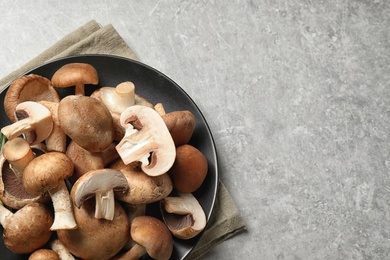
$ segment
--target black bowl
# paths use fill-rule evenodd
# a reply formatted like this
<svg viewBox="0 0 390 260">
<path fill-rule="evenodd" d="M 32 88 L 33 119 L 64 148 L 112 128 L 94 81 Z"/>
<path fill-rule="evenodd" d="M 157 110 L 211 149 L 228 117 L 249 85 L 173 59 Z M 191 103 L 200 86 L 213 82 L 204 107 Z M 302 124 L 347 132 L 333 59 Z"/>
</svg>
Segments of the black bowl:
<svg viewBox="0 0 390 260">
<path fill-rule="evenodd" d="M 122 82 L 127 81 L 132 81 L 136 87 L 136 93 L 148 99 L 151 103 L 155 104 L 161 101 L 167 113 L 172 111 L 185 110 L 191 111 L 196 116 L 196 125 L 194 133 L 189 143 L 201 151 L 207 157 L 209 168 L 207 176 L 203 184 L 197 191 L 193 193 L 200 203 L 206 214 L 207 220 L 209 220 L 213 210 L 216 198 L 218 187 L 218 169 L 216 149 L 210 129 L 204 117 L 198 107 L 186 92 L 172 80 L 160 72 L 146 65 L 136 61 L 120 57 L 108 55 L 82 55 L 80 56 L 68 57 L 51 62 L 38 67 L 25 74 L 34 73 L 50 79 L 56 70 L 67 63 L 78 62 L 88 63 L 94 66 L 98 72 L 99 76 L 99 86 L 86 86 L 86 95 L 91 94 L 97 87 L 109 86 L 113 87 Z M 186 240 L 174 239 L 174 250 L 171 259 L 184 259 L 190 252 L 198 242 L 202 233 L 192 239 Z M 0 245 L 0 251 L 1 259 L 27 259 L 29 255 L 17 255 L 8 250 L 1 240 Z M 147 206 L 147 214 L 161 218 L 158 202 Z M 11 123 L 5 114 L 3 106 L 0 106 L 0 128 Z M 75 93 L 73 88 L 58 90 L 61 97 Z M 8 88 L 0 93 L 0 101 L 3 103 L 6 92 Z M 1 227 L 0 231 L 2 234 L 3 230 Z"/>
</svg>

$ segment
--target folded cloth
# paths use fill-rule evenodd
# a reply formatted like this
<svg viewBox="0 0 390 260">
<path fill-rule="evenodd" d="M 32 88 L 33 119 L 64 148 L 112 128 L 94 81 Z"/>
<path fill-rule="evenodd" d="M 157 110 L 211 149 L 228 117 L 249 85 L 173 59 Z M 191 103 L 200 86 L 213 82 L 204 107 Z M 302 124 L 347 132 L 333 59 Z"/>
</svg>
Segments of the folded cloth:
<svg viewBox="0 0 390 260">
<path fill-rule="evenodd" d="M 115 55 L 137 60 L 136 56 L 126 43 L 117 32 L 112 25 L 108 25 L 101 27 L 96 21 L 92 20 L 69 34 L 26 64 L 0 80 L 0 91 L 7 87 L 13 80 L 24 74 L 34 68 L 50 61 L 63 57 L 84 54 L 108 54 Z M 219 188 L 215 206 L 212 216 L 208 223 L 208 225 L 197 244 L 186 259 L 197 259 L 213 248 L 221 242 L 245 229 L 245 224 L 231 196 L 221 181 L 219 181 Z"/>
</svg>

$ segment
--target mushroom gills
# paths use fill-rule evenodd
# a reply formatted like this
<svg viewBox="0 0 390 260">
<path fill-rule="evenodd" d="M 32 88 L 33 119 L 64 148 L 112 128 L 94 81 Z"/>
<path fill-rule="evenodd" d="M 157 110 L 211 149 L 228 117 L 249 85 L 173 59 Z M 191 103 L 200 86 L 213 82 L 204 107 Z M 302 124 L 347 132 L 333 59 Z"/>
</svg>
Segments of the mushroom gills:
<svg viewBox="0 0 390 260">
<path fill-rule="evenodd" d="M 194 225 L 195 221 L 192 215 L 193 214 L 186 213 L 188 214 L 178 214 L 168 213 L 164 208 L 164 215 L 165 221 L 168 227 L 173 230 L 179 230 Z"/>
</svg>

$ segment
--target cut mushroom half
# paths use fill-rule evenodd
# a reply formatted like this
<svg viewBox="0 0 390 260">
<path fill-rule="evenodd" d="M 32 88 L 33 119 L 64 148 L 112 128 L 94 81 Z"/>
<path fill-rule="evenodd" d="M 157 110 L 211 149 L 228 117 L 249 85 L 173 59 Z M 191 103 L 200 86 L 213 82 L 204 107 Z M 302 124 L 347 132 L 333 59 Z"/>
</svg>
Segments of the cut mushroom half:
<svg viewBox="0 0 390 260">
<path fill-rule="evenodd" d="M 196 236 L 203 231 L 206 225 L 206 216 L 204 211 L 202 207 L 199 203 L 197 199 L 190 193 L 178 193 L 177 192 L 178 196 L 169 196 L 161 201 L 161 210 L 164 222 L 175 237 L 182 239 L 188 239 L 192 238 Z"/>
<path fill-rule="evenodd" d="M 1 132 L 10 140 L 14 139 L 24 133 L 26 139 L 28 143 L 32 145 L 37 144 L 43 141 L 51 134 L 53 127 L 53 121 L 52 116 L 49 110 L 44 106 L 36 102 L 31 101 L 27 101 L 21 103 L 16 106 L 15 115 L 17 121 L 10 125 L 6 126 L 1 129 Z"/>
<path fill-rule="evenodd" d="M 81 176 L 76 182 L 72 188 L 71 193 L 71 197 L 75 206 L 80 208 L 85 201 L 90 198 L 95 197 L 96 204 L 95 209 L 95 218 L 100 219 L 113 220 L 115 209 L 115 201 L 114 192 L 120 193 L 121 192 L 125 192 L 128 188 L 128 184 L 126 179 L 122 172 L 116 170 L 105 168 L 107 169 L 102 169 L 90 171 Z"/>
<path fill-rule="evenodd" d="M 140 161 L 142 164 L 142 170 L 147 174 L 151 176 L 156 176 L 164 174 L 170 169 L 174 162 L 176 155 L 175 145 L 169 132 L 164 122 L 159 114 L 152 108 L 136 105 L 128 108 L 122 112 L 120 119 L 120 124 L 124 127 L 126 132 L 123 138 L 116 147 L 118 153 L 125 164 L 128 164 L 135 161 Z"/>
</svg>

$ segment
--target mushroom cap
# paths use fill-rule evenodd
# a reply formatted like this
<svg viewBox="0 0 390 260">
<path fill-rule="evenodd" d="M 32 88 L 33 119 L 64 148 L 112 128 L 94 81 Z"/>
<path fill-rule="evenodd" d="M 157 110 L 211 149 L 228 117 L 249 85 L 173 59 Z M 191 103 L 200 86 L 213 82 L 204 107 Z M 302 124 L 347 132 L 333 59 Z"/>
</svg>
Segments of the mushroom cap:
<svg viewBox="0 0 390 260">
<path fill-rule="evenodd" d="M 98 74 L 96 70 L 92 65 L 85 63 L 68 63 L 63 66 L 56 71 L 52 76 L 51 81 L 54 87 L 63 88 L 74 86 L 80 84 L 91 84 L 96 85 L 99 81 Z"/>
<path fill-rule="evenodd" d="M 197 190 L 202 184 L 207 175 L 208 169 L 208 163 L 206 158 L 203 153 L 193 146 L 188 144 L 184 144 L 176 148 L 176 158 L 174 163 L 169 171 L 169 173 L 172 179 L 175 190 L 185 193 L 191 193 Z"/>
<path fill-rule="evenodd" d="M 34 252 L 29 256 L 28 260 L 61 260 L 58 254 L 52 250 L 48 249 L 39 249 Z"/>
<path fill-rule="evenodd" d="M 119 203 L 115 202 L 115 210 L 114 219 L 111 221 L 103 219 L 97 219 L 94 217 L 95 205 L 94 200 L 91 199 L 84 202 L 80 208 L 74 207 L 74 214 L 78 227 L 77 229 L 71 230 L 58 230 L 57 233 L 59 239 L 70 252 L 77 257 L 83 259 L 109 259 L 117 254 L 123 247 L 129 239 L 130 231 L 130 225 L 126 213 Z"/>
<path fill-rule="evenodd" d="M 48 152 L 32 160 L 27 166 L 24 171 L 22 181 L 23 185 L 28 193 L 33 195 L 37 195 L 43 193 L 52 189 L 58 186 L 60 181 L 64 181 L 65 179 L 69 177 L 73 174 L 74 166 L 72 162 L 65 154 L 58 152 Z"/>
<path fill-rule="evenodd" d="M 30 253 L 40 248 L 48 242 L 52 234 L 50 228 L 54 220 L 52 214 L 43 204 L 35 203 L 30 203 L 17 211 L 12 217 L 8 218 L 4 224 L 5 227 L 3 237 L 4 244 L 12 251 L 18 254 Z"/>
<path fill-rule="evenodd" d="M 139 162 L 135 162 L 125 165 L 122 160 L 118 160 L 118 161 L 110 166 L 110 168 L 118 170 L 122 172 L 126 178 L 129 186 L 129 188 L 126 192 L 116 193 L 116 198 L 121 201 L 131 204 L 147 204 L 155 202 L 160 200 L 168 196 L 172 192 L 173 187 L 171 179 L 168 174 L 165 174 L 157 176 L 150 176 L 146 174 L 142 171 L 141 166 Z"/>
<path fill-rule="evenodd" d="M 148 216 L 139 216 L 134 218 L 131 224 L 131 237 L 138 245 L 143 246 L 146 250 L 147 254 L 151 257 L 155 259 L 170 259 L 173 249 L 173 239 L 171 234 L 167 227 L 163 222 L 158 219 L 154 217 Z"/>
<path fill-rule="evenodd" d="M 113 124 L 111 115 L 109 111 L 105 106 L 105 105 L 96 99 L 87 96 L 73 95 L 69 95 L 62 99 L 59 104 L 58 111 L 60 126 L 67 135 L 80 146 L 91 152 L 99 152 L 110 146 L 113 141 Z"/>
<path fill-rule="evenodd" d="M 196 120 L 194 115 L 191 111 L 185 110 L 182 111 L 174 111 L 161 116 L 162 117 L 173 139 L 176 146 L 180 146 L 189 142 L 192 136 L 195 129 Z"/>
<path fill-rule="evenodd" d="M 58 92 L 51 85 L 50 80 L 46 78 L 39 75 L 34 74 L 30 74 L 21 77 L 13 81 L 7 91 L 4 100 L 4 107 L 6 114 L 11 121 L 11 122 L 15 122 L 16 120 L 14 113 L 17 105 L 25 101 L 36 101 L 45 100 L 55 102 L 59 102 L 60 98 Z"/>
</svg>

